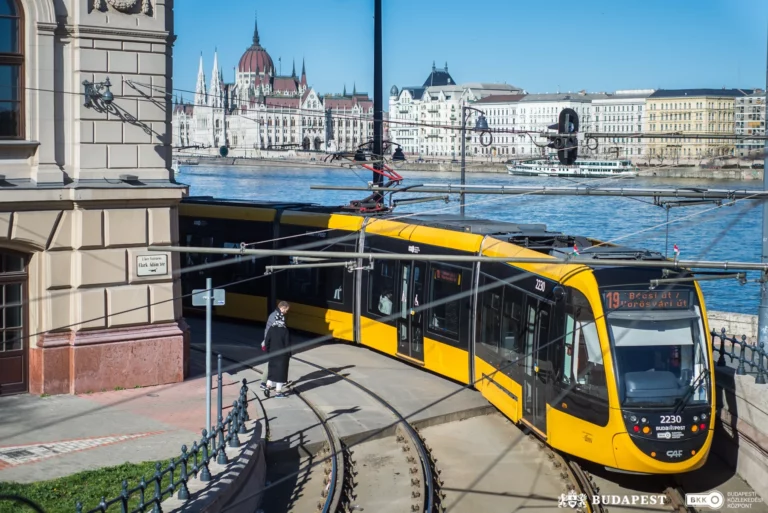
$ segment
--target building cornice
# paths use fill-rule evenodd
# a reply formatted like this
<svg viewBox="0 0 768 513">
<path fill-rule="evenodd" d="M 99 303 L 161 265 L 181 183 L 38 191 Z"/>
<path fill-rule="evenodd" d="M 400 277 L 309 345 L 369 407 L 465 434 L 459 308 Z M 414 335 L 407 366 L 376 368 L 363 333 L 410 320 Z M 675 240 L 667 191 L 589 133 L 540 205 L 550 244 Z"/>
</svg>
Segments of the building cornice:
<svg viewBox="0 0 768 513">
<path fill-rule="evenodd" d="M 74 37 L 93 36 L 98 36 L 99 39 L 116 40 L 122 41 L 129 39 L 144 41 L 148 40 L 172 44 L 175 42 L 176 36 L 167 31 L 155 31 L 135 29 L 111 28 L 83 25 L 64 25 L 63 28 L 67 35 Z"/>
</svg>

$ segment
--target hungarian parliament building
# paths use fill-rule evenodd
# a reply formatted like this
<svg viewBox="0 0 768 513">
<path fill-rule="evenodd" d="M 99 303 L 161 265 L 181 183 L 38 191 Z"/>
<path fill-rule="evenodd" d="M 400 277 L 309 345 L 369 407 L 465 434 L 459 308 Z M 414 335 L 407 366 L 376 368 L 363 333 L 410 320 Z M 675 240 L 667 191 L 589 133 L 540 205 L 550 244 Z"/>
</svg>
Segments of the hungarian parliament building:
<svg viewBox="0 0 768 513">
<path fill-rule="evenodd" d="M 373 139 L 373 103 L 366 93 L 351 92 L 333 95 L 319 95 L 308 83 L 304 62 L 299 77 L 294 66 L 291 75 L 281 76 L 276 73 L 272 57 L 260 43 L 257 23 L 255 24 L 252 43 L 239 60 L 234 83 L 225 83 L 218 61 L 218 54 L 214 54 L 213 67 L 209 85 L 206 79 L 201 54 L 195 94 L 193 102 L 175 101 L 172 118 L 174 147 L 218 148 L 225 146 L 241 155 L 268 149 L 298 149 L 322 151 L 350 151 Z M 331 130 L 326 132 L 325 124 L 331 119 Z"/>
</svg>

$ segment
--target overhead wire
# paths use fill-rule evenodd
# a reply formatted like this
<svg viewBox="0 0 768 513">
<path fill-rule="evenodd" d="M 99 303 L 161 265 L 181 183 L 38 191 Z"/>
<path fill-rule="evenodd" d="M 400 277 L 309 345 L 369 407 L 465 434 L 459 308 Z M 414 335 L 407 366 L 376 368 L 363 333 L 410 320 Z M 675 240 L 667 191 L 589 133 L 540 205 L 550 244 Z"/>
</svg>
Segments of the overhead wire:
<svg viewBox="0 0 768 513">
<path fill-rule="evenodd" d="M 469 378 L 469 383 L 421 408 L 408 415 L 402 415 L 406 420 L 440 403 L 449 399 L 458 393 L 474 386 L 478 383 L 492 378 L 498 373 L 515 365 L 536 353 L 541 349 L 551 345 L 572 334 L 578 329 L 574 322 L 574 330 L 537 347 L 533 348 L 530 352 L 520 355 L 517 359 L 510 361 L 503 366 L 492 371 L 489 375 L 473 381 L 473 377 Z M 322 463 L 326 460 L 336 456 L 332 454 L 319 460 L 309 464 L 295 472 L 270 483 L 266 488 L 243 498 L 227 506 L 223 511 L 229 510 L 251 498 L 262 496 L 269 489 L 313 467 Z M 415 310 L 425 310 L 439 304 L 454 301 L 459 297 L 463 297 L 466 293 L 459 293 L 437 301 L 431 301 L 424 305 L 415 308 Z M 360 444 L 377 435 L 378 433 L 397 425 L 400 421 L 398 420 L 351 444 L 350 447 Z M 554 402 L 558 402 L 563 398 L 579 383 L 575 378 Z M 489 289 L 513 283 L 519 279 L 525 278 L 524 273 L 520 277 L 504 280 L 498 280 L 498 284 L 493 287 L 485 287 Z M 606 306 L 601 316 L 594 316 L 592 323 L 596 323 L 598 319 L 603 319 L 610 311 Z M 308 346 L 324 341 L 325 337 L 318 337 L 309 342 Z M 397 318 L 400 312 L 381 318 L 385 321 L 392 320 L 388 317 Z M 483 287 L 479 286 L 475 292 L 474 288 L 470 291 L 471 295 L 475 293 L 479 296 Z M 726 227 L 718 235 L 718 240 L 723 237 L 730 227 Z M 515 447 L 522 437 L 510 445 L 509 451 Z M 240 360 L 239 363 L 251 364 L 249 360 Z M 711 353 L 709 343 L 705 342 L 708 349 L 707 354 Z M 711 389 L 711 377 L 708 377 L 707 381 Z M 674 285 L 670 284 L 665 289 L 670 290 Z M 572 275 L 565 278 L 566 281 L 573 277 Z M 621 336 L 627 336 L 628 331 Z M 704 334 L 706 338 L 709 334 Z"/>
<path fill-rule="evenodd" d="M 220 286 L 220 288 L 225 288 L 231 286 L 235 284 L 244 282 L 265 277 L 265 275 L 260 276 L 248 278 L 243 280 L 241 280 Z M 307 344 L 308 346 L 316 343 L 319 341 L 327 340 L 333 337 L 322 337 L 319 339 L 314 339 Z M 432 302 L 427 303 L 422 308 L 431 308 L 435 304 L 439 302 Z M 109 317 L 113 315 L 118 315 L 125 312 L 115 312 L 117 313 L 110 314 L 102 317 L 104 318 Z M 186 294 L 179 297 L 175 297 L 170 300 L 171 301 L 178 299 L 181 297 L 186 297 L 192 294 Z M 512 281 L 506 280 L 496 286 L 500 286 L 506 283 L 512 283 Z M 447 299 L 442 300 L 446 302 L 451 300 L 451 298 L 447 298 Z M 477 382 L 473 382 L 469 386 L 473 385 Z M 90 320 L 83 322 L 92 322 Z M 442 400 L 444 400 L 450 397 L 449 396 Z M 146 308 L 146 306 L 142 306 L 144 307 L 139 308 Z M 524 273 L 521 278 L 525 276 Z M 454 393 L 450 396 L 455 395 Z M 414 412 L 415 414 L 419 412 Z M 132 309 L 131 311 L 136 309 Z M 499 371 L 496 371 L 493 373 L 497 372 Z M 62 420 L 64 419 L 59 419 Z"/>
<path fill-rule="evenodd" d="M 402 120 L 394 118 L 382 120 L 385 125 L 398 125 L 461 131 L 461 125 L 441 124 Z M 699 132 L 681 135 L 676 131 L 654 133 L 653 138 L 683 139 L 697 137 L 705 138 L 709 135 L 722 135 L 722 132 Z M 325 117 L 324 111 L 291 107 L 282 107 L 272 112 L 266 111 L 273 114 L 281 113 L 286 115 L 290 112 L 306 112 L 305 116 Z M 537 135 L 542 134 L 542 130 L 522 130 L 499 128 L 488 128 L 487 132 L 514 135 Z M 332 112 L 331 118 L 346 120 L 368 121 L 373 123 L 373 115 L 364 115 L 340 114 Z M 21 89 L 42 92 L 83 96 L 82 92 L 59 90 L 26 86 L 22 88 L 13 87 L 14 90 Z M 164 103 L 150 96 L 117 96 L 113 103 L 120 99 L 143 102 Z M 634 133 L 609 134 L 605 137 L 617 138 L 621 137 L 634 138 L 646 138 L 643 132 Z M 768 140 L 768 136 L 744 135 L 734 135 L 732 140 Z M 227 117 L 237 117 L 256 122 L 257 120 L 241 114 L 231 113 Z M 599 132 L 587 132 L 581 129 L 580 133 L 593 137 L 603 137 Z M 189 105 L 196 108 L 207 108 L 220 110 L 224 108 L 207 105 Z M 126 81 L 138 85 L 159 89 L 162 93 L 162 88 L 138 82 Z M 173 94 L 164 92 L 162 97 L 166 98 L 170 97 L 170 106 L 179 105 L 172 102 Z M 8 89 L 12 87 L 0 85 L 0 89 Z M 242 100 L 236 100 L 240 102 L 250 104 L 250 101 Z M 467 132 L 477 131 L 468 126 Z M 291 128 L 282 126 L 279 128 Z"/>
</svg>

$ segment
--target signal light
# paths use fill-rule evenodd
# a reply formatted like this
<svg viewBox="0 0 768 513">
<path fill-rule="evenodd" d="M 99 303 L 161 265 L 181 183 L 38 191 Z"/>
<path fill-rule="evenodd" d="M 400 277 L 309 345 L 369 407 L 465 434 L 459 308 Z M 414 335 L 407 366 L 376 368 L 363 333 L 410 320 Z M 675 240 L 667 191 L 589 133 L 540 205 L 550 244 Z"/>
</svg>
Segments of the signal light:
<svg viewBox="0 0 768 513">
<path fill-rule="evenodd" d="M 693 424 L 692 428 L 691 428 L 694 433 L 698 431 L 698 426 L 694 425 Z"/>
<path fill-rule="evenodd" d="M 703 431 L 707 429 L 707 426 L 706 425 L 702 423 L 700 426 L 700 429 Z"/>
<path fill-rule="evenodd" d="M 655 458 L 656 456 L 656 452 L 651 452 L 651 456 Z"/>
<path fill-rule="evenodd" d="M 639 426 L 635 425 L 633 428 L 634 432 L 639 432 L 640 430 Z"/>
<path fill-rule="evenodd" d="M 567 108 L 560 111 L 559 120 L 557 125 L 558 135 L 547 136 L 550 141 L 547 146 L 557 150 L 559 160 L 562 165 L 573 165 L 577 159 L 578 155 L 578 142 L 576 135 L 579 129 L 579 120 L 578 115 L 575 110 Z M 548 128 L 555 128 L 553 125 Z"/>
<path fill-rule="evenodd" d="M 650 431 L 650 430 L 649 426 L 644 426 L 642 430 L 644 434 L 648 434 Z"/>
</svg>

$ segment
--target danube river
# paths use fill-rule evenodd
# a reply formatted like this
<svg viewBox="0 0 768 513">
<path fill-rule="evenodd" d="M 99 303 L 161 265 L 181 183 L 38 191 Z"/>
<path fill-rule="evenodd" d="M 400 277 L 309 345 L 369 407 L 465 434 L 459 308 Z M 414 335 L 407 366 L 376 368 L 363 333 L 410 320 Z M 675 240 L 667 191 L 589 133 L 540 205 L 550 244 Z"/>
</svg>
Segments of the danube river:
<svg viewBox="0 0 768 513">
<path fill-rule="evenodd" d="M 467 195 L 466 215 L 523 223 L 545 223 L 548 229 L 582 235 L 637 248 L 644 248 L 665 252 L 667 210 L 652 204 L 652 199 L 637 199 L 613 197 L 595 198 L 564 196 L 503 196 Z M 190 186 L 190 195 L 205 195 L 220 198 L 312 202 L 327 205 L 341 205 L 365 196 L 365 192 L 309 190 L 311 185 L 365 186 L 372 174 L 365 170 L 340 169 L 212 167 L 182 167 L 177 180 Z M 762 208 L 757 202 L 746 200 L 731 206 L 718 208 L 713 204 L 669 209 L 669 255 L 675 243 L 679 246 L 681 260 L 720 260 L 760 262 Z M 756 314 L 759 301 L 759 284 L 752 282 L 741 287 L 735 279 L 701 283 L 709 309 Z M 640 178 L 631 180 L 596 179 L 588 183 L 603 186 L 646 187 L 698 187 L 756 189 L 763 185 L 759 181 L 737 182 L 680 180 Z M 503 174 L 468 174 L 467 184 L 573 186 L 575 180 L 516 177 Z M 404 185 L 424 183 L 459 184 L 459 173 L 404 172 Z M 459 213 L 457 194 L 448 205 L 441 201 L 399 207 L 395 212 Z M 760 276 L 752 272 L 747 278 L 754 280 Z"/>
</svg>

